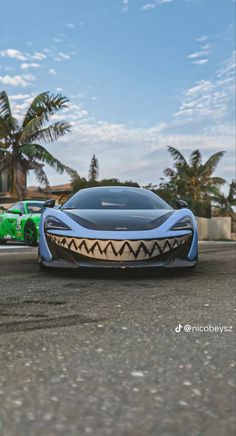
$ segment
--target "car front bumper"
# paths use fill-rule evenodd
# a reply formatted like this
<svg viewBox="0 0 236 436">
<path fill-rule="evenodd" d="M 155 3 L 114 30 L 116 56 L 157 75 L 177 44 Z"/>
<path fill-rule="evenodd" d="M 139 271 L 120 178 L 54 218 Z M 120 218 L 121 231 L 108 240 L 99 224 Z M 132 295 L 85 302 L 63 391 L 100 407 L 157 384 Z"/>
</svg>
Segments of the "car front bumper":
<svg viewBox="0 0 236 436">
<path fill-rule="evenodd" d="M 190 261 L 183 259 L 174 259 L 169 261 L 157 262 L 109 262 L 86 262 L 82 261 L 76 262 L 69 262 L 63 259 L 59 259 L 53 260 L 49 262 L 45 261 L 40 257 L 39 260 L 40 264 L 41 264 L 47 268 L 75 269 L 73 270 L 82 269 L 89 269 L 93 268 L 100 269 L 115 269 L 119 270 L 130 269 L 137 269 L 162 268 L 192 268 L 196 266 L 199 260 Z"/>
<path fill-rule="evenodd" d="M 156 231 L 141 232 L 121 234 L 112 232 L 104 234 L 102 239 L 97 231 L 86 235 L 77 235 L 73 232 L 52 231 L 42 232 L 39 243 L 39 262 L 41 266 L 56 268 L 63 268 L 76 269 L 80 268 L 113 269 L 170 268 L 179 268 L 194 267 L 197 263 L 198 252 L 197 247 L 197 232 L 189 230 L 175 232 L 169 231 L 165 233 L 161 232 L 158 235 Z"/>
</svg>

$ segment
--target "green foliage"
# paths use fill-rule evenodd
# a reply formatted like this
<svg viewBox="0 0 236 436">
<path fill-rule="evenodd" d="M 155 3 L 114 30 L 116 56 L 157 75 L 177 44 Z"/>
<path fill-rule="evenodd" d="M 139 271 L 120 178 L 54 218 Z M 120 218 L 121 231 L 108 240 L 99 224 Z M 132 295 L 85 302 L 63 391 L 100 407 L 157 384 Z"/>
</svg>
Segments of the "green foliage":
<svg viewBox="0 0 236 436">
<path fill-rule="evenodd" d="M 90 165 L 89 174 L 89 178 L 88 176 L 89 182 L 93 183 L 97 181 L 99 173 L 99 167 L 98 160 L 95 155 L 96 154 L 93 154 Z"/>
<path fill-rule="evenodd" d="M 26 185 L 26 174 L 29 170 L 33 170 L 39 183 L 43 187 L 49 187 L 49 182 L 43 167 L 45 163 L 54 168 L 60 173 L 66 171 L 72 176 L 73 170 L 66 166 L 57 159 L 44 148 L 42 144 L 54 141 L 68 133 L 70 130 L 70 123 L 63 121 L 59 121 L 49 124 L 50 117 L 62 109 L 67 107 L 68 99 L 60 94 L 54 95 L 48 92 L 42 93 L 35 97 L 26 113 L 21 126 L 12 115 L 8 97 L 6 91 L 0 92 L 0 159 L 1 169 L 8 168 L 9 176 L 10 189 L 12 196 L 19 199 L 23 198 Z"/>
<path fill-rule="evenodd" d="M 210 216 L 211 200 L 217 189 L 225 183 L 224 179 L 218 177 L 214 177 L 213 174 L 224 154 L 223 150 L 214 154 L 204 163 L 202 163 L 202 157 L 201 153 L 198 149 L 193 151 L 190 156 L 189 163 L 185 158 L 181 152 L 173 147 L 169 147 L 167 148 L 174 160 L 174 167 L 165 169 L 163 174 L 167 177 L 167 181 L 162 179 L 158 190 L 160 195 L 170 203 L 173 204 L 174 200 L 179 197 L 187 201 L 194 213 L 199 216 Z"/>
<path fill-rule="evenodd" d="M 216 190 L 214 195 L 213 196 L 213 202 L 215 203 L 215 207 L 218 211 L 219 215 L 224 216 L 231 216 L 234 220 L 236 217 L 234 207 L 236 207 L 236 180 L 232 180 L 232 181 L 229 186 L 229 189 L 228 194 L 224 194 L 220 189 Z"/>
<path fill-rule="evenodd" d="M 72 175 L 71 179 L 71 183 L 73 188 L 73 193 L 74 193 L 81 189 L 99 186 L 128 186 L 139 187 L 139 186 L 136 182 L 128 181 L 122 182 L 118 179 L 114 178 L 110 179 L 102 179 L 98 181 L 94 181 L 88 180 L 84 177 L 79 177 L 81 176 L 77 173 Z"/>
<path fill-rule="evenodd" d="M 71 182 L 73 189 L 73 194 L 81 189 L 93 187 L 104 186 L 128 186 L 139 187 L 138 183 L 130 181 L 121 182 L 119 179 L 115 178 L 98 180 L 98 161 L 95 155 L 93 155 L 90 165 L 89 174 L 89 178 L 82 177 L 76 172 L 71 173 Z"/>
</svg>

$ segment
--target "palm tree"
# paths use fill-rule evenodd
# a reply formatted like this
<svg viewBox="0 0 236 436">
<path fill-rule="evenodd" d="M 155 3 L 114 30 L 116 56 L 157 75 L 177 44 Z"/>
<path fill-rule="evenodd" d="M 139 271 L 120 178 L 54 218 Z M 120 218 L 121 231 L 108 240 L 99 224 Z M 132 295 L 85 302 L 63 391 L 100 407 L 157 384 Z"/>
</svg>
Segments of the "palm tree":
<svg viewBox="0 0 236 436">
<path fill-rule="evenodd" d="M 181 152 L 174 147 L 168 146 L 168 150 L 175 161 L 174 169 L 170 168 L 165 169 L 164 174 L 170 179 L 167 183 L 161 184 L 177 195 L 183 197 L 190 198 L 195 201 L 204 201 L 209 200 L 210 196 L 215 192 L 215 189 L 224 184 L 225 180 L 219 177 L 215 177 L 212 175 L 224 154 L 224 150 L 214 154 L 204 163 L 202 163 L 202 157 L 201 153 L 198 149 L 193 151 L 190 156 L 189 163 L 185 158 Z"/>
<path fill-rule="evenodd" d="M 213 196 L 213 200 L 216 204 L 216 208 L 220 216 L 231 216 L 234 220 L 235 218 L 235 211 L 233 208 L 236 204 L 236 180 L 232 180 L 232 181 L 229 186 L 229 190 L 227 194 L 222 193 L 220 190 L 216 191 L 215 195 Z"/>
<path fill-rule="evenodd" d="M 42 144 L 54 141 L 63 136 L 70 131 L 70 123 L 63 121 L 59 121 L 49 124 L 49 118 L 67 106 L 68 99 L 60 94 L 54 95 L 48 92 L 44 92 L 35 97 L 27 111 L 21 124 L 13 117 L 8 97 L 6 91 L 0 92 L 0 163 L 1 171 L 7 170 L 10 190 L 12 197 L 22 199 L 24 195 L 26 187 L 26 175 L 29 170 L 33 170 L 37 180 L 42 187 L 49 187 L 49 181 L 43 168 L 45 163 L 54 168 L 60 173 L 66 171 L 71 174 L 74 171 L 62 163 L 51 154 L 47 150 Z"/>
</svg>

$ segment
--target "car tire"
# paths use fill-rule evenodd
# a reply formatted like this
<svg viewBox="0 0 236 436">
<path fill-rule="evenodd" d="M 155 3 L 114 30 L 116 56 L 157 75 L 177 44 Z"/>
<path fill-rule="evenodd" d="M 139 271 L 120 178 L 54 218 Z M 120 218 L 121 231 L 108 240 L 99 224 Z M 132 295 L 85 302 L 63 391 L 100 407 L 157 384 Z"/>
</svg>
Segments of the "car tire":
<svg viewBox="0 0 236 436">
<path fill-rule="evenodd" d="M 28 220 L 25 225 L 24 230 L 24 241 L 26 245 L 31 246 L 36 246 L 38 245 L 37 238 L 37 230 L 35 225 L 33 221 L 32 220 Z"/>
</svg>

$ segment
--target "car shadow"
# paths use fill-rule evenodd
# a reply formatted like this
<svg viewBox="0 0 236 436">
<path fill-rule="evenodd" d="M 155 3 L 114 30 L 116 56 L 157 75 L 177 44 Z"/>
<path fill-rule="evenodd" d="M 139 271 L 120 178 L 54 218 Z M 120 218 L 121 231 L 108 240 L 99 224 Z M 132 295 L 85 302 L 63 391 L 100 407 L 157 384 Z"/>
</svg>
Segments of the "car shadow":
<svg viewBox="0 0 236 436">
<path fill-rule="evenodd" d="M 53 270 L 53 269 L 44 271 L 41 273 L 48 276 L 74 279 L 93 280 L 129 280 L 131 281 L 143 279 L 147 280 L 160 279 L 166 279 L 182 277 L 190 276 L 194 276 L 198 270 L 195 268 L 185 268 L 179 269 L 173 268 L 153 269 L 149 268 L 135 269 L 122 269 L 116 270 L 106 269 L 95 269 L 91 270 L 91 268 L 84 268 L 80 270 L 63 269 L 59 270 Z"/>
</svg>

